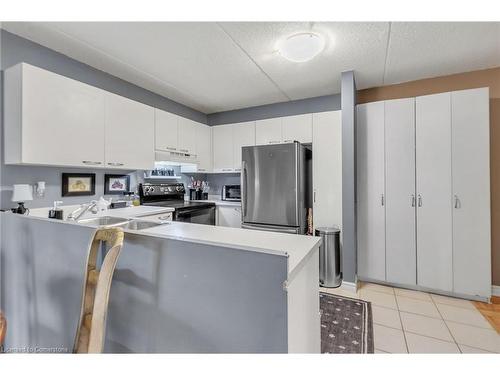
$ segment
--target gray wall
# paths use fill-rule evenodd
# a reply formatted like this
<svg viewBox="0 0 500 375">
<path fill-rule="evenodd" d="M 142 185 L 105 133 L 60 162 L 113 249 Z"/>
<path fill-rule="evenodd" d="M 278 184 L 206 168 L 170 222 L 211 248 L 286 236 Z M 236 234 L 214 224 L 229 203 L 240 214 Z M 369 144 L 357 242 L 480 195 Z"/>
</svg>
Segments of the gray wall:
<svg viewBox="0 0 500 375">
<path fill-rule="evenodd" d="M 45 181 L 47 185 L 47 191 L 44 198 L 37 198 L 26 205 L 30 207 L 41 207 L 51 205 L 54 200 L 61 200 L 61 172 L 81 172 L 96 173 L 96 195 L 92 197 L 81 197 L 63 198 L 64 204 L 72 204 L 84 202 L 97 198 L 104 193 L 103 187 L 104 173 L 130 173 L 132 189 L 141 174 L 130 171 L 111 171 L 83 169 L 75 169 L 51 167 L 5 166 L 3 160 L 3 70 L 20 62 L 25 62 L 86 83 L 155 107 L 160 108 L 203 123 L 207 123 L 207 116 L 202 113 L 151 92 L 91 67 L 52 50 L 10 33 L 0 29 L 0 131 L 0 169 L 0 188 L 1 192 L 0 201 L 0 208 L 8 208 L 14 205 L 10 201 L 12 193 L 10 189 L 14 183 L 23 183 L 34 184 L 38 181 Z M 61 141 L 55 138 L 55 142 Z"/>
<path fill-rule="evenodd" d="M 338 110 L 341 108 L 341 101 L 340 94 L 336 94 L 292 101 L 259 106 L 229 111 L 214 113 L 207 115 L 209 125 L 218 125 L 241 122 L 259 120 L 268 118 L 297 115 L 301 114 L 319 112 Z"/>
<path fill-rule="evenodd" d="M 355 282 L 356 278 L 357 250 L 356 209 L 356 136 L 355 121 L 356 89 L 354 71 L 342 72 L 341 80 L 342 96 L 342 189 L 343 195 L 342 199 L 343 231 L 342 265 L 343 279 L 348 282 Z"/>
</svg>

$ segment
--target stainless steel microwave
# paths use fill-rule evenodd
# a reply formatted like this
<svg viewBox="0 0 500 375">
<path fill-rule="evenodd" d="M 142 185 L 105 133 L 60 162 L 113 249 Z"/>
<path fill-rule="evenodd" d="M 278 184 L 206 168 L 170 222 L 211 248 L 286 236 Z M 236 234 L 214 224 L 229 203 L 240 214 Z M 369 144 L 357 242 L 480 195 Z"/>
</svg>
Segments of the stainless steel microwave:
<svg viewBox="0 0 500 375">
<path fill-rule="evenodd" d="M 221 199 L 225 201 L 241 201 L 241 185 L 224 185 L 222 189 Z"/>
</svg>

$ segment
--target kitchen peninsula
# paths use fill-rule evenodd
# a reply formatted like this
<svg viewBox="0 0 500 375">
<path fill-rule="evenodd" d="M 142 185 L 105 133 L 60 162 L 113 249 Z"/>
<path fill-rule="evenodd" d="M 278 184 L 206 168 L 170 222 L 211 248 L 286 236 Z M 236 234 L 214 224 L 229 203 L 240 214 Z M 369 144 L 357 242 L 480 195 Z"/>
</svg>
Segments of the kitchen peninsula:
<svg viewBox="0 0 500 375">
<path fill-rule="evenodd" d="M 105 348 L 105 352 L 174 353 L 199 353 L 240 352 L 247 353 L 320 352 L 320 333 L 318 285 L 318 250 L 321 239 L 313 237 L 175 222 L 140 230 L 125 229 L 125 243 L 114 275 L 110 298 Z M 10 334 L 6 343 L 6 350 L 26 347 L 58 348 L 62 351 L 71 351 L 78 321 L 82 286 L 88 246 L 95 227 L 76 222 L 45 219 L 40 213 L 29 216 L 2 213 L 2 264 L 1 281 L 5 312 L 9 315 Z M 97 215 L 130 217 L 154 214 L 154 210 L 137 207 L 124 210 L 112 210 Z"/>
</svg>

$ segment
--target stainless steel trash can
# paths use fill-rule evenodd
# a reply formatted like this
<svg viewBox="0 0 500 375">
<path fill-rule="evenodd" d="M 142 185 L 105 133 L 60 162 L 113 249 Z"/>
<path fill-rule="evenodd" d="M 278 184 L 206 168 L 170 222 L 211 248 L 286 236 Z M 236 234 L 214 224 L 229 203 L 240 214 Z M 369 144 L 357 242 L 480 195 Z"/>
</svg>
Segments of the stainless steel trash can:
<svg viewBox="0 0 500 375">
<path fill-rule="evenodd" d="M 320 259 L 319 280 L 320 286 L 327 287 L 337 287 L 341 285 L 342 279 L 341 261 L 340 238 L 340 229 L 333 227 L 320 227 L 315 230 L 315 235 L 322 237 L 322 243 L 319 251 Z"/>
</svg>

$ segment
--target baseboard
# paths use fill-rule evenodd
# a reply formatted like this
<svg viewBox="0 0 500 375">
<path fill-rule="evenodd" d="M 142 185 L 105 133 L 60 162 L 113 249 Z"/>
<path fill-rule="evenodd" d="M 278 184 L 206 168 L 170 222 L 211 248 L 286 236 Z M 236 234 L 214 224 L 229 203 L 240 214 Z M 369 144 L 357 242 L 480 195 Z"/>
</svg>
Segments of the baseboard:
<svg viewBox="0 0 500 375">
<path fill-rule="evenodd" d="M 494 285 L 492 285 L 492 293 L 491 291 L 492 296 L 495 296 L 500 297 L 500 286 Z"/>
<path fill-rule="evenodd" d="M 357 287 L 357 283 L 355 282 L 350 282 L 342 281 L 342 285 L 338 288 L 349 292 L 356 293 L 358 288 Z"/>
</svg>

